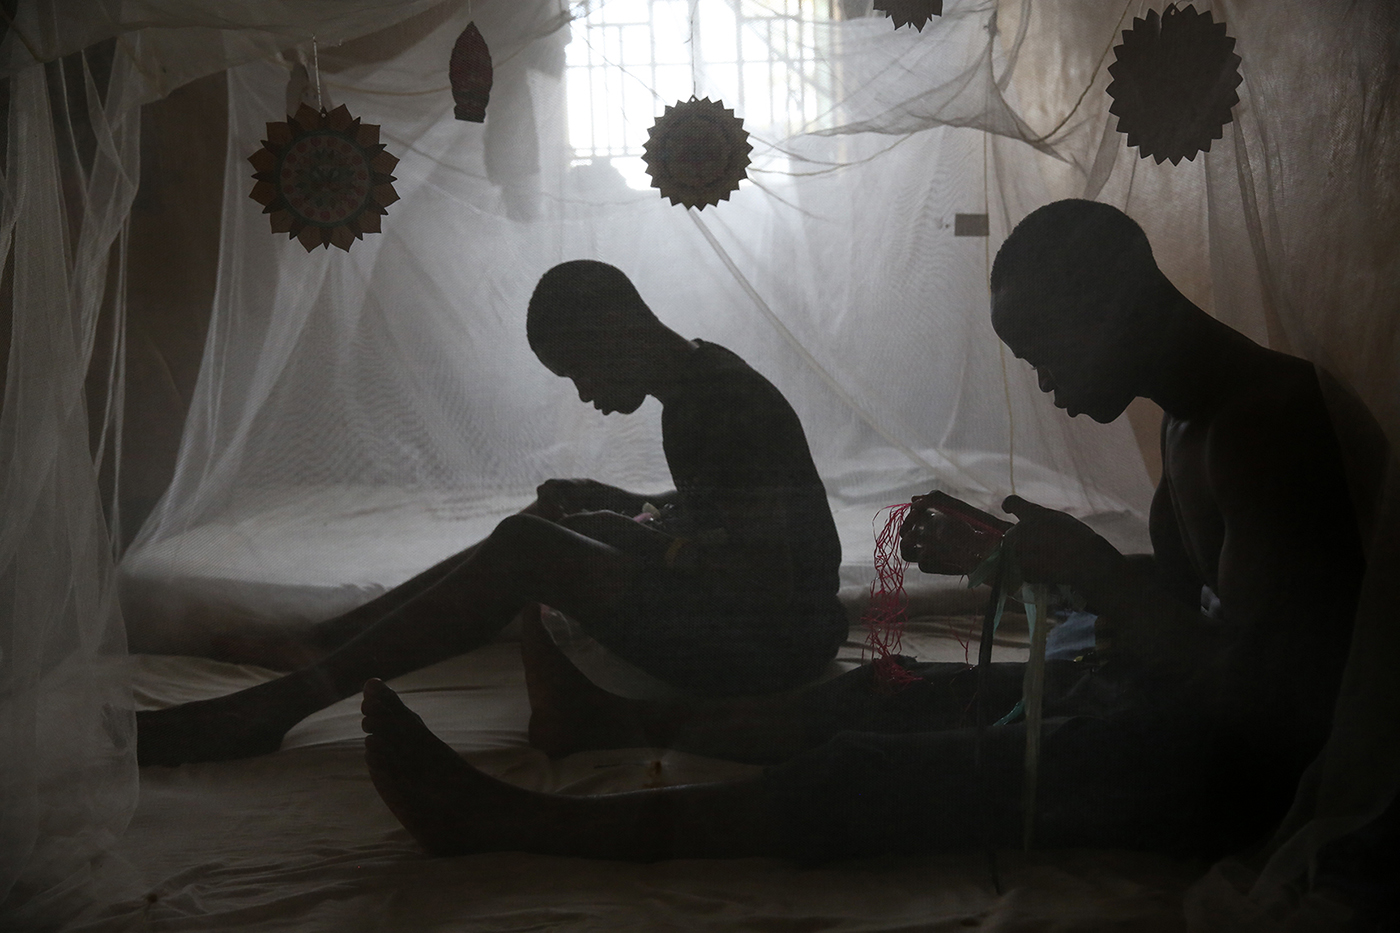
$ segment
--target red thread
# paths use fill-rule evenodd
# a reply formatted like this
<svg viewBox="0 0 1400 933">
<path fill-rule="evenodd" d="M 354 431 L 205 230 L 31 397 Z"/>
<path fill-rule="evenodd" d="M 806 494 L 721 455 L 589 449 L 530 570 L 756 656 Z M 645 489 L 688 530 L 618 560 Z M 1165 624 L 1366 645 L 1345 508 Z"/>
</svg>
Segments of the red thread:
<svg viewBox="0 0 1400 933">
<path fill-rule="evenodd" d="M 965 633 L 955 625 L 950 626 L 954 638 L 957 642 L 964 650 L 964 662 L 967 667 L 971 668 L 972 664 L 970 660 L 970 646 L 976 626 L 976 622 L 969 622 Z"/>
<path fill-rule="evenodd" d="M 867 628 L 865 647 L 871 652 L 876 689 L 886 692 L 901 688 L 920 679 L 898 663 L 903 632 L 907 618 L 907 597 L 904 587 L 904 577 L 908 562 L 901 557 L 899 550 L 900 529 L 911 503 L 887 507 L 890 514 L 883 528 L 876 536 L 874 554 L 875 579 L 871 582 L 869 603 L 860 620 Z"/>
</svg>

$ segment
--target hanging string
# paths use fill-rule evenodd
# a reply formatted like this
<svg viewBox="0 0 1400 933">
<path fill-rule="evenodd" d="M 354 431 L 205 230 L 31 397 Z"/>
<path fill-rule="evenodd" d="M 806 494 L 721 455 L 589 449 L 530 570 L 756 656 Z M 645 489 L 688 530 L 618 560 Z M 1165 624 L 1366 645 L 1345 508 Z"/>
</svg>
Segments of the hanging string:
<svg viewBox="0 0 1400 933">
<path fill-rule="evenodd" d="M 696 53 L 698 13 L 698 0 L 690 0 L 689 21 L 690 34 L 689 40 L 692 76 L 692 99 L 698 98 L 698 85 L 699 81 L 698 66 L 698 57 Z"/>
<path fill-rule="evenodd" d="M 910 502 L 888 507 L 889 515 L 883 528 L 876 536 L 874 554 L 875 578 L 871 584 L 868 605 L 860 620 L 867 630 L 865 648 L 871 653 L 876 689 L 882 692 L 893 691 L 919 679 L 898 662 L 902 646 L 902 635 L 907 619 L 907 595 L 904 588 L 904 578 L 908 563 L 899 554 L 899 530 L 910 508 Z"/>
<path fill-rule="evenodd" d="M 318 110 L 324 113 L 325 109 L 322 98 L 321 78 L 319 68 L 319 58 L 317 40 L 314 34 L 312 38 L 313 44 L 313 71 L 315 76 L 315 80 Z"/>
<path fill-rule="evenodd" d="M 1015 474 L 1015 416 L 1007 365 L 1005 344 L 999 338 L 996 342 L 1007 419 L 1007 463 L 1009 488 L 1012 495 L 1017 493 Z M 990 134 L 983 132 L 982 137 L 982 148 L 983 176 L 982 183 L 983 213 L 990 219 L 990 199 L 991 143 Z M 990 273 L 995 260 L 991 249 L 991 237 L 984 237 L 984 259 L 990 294 Z"/>
</svg>

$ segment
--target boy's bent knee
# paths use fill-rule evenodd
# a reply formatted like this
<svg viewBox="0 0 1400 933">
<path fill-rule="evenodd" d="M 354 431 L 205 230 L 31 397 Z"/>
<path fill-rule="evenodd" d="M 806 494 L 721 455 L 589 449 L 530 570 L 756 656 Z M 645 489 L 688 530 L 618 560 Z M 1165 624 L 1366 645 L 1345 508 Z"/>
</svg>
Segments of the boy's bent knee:
<svg viewBox="0 0 1400 933">
<path fill-rule="evenodd" d="M 482 545 L 492 548 L 507 548 L 524 545 L 537 541 L 544 535 L 550 534 L 559 527 L 545 519 L 527 514 L 514 514 L 500 521 Z"/>
</svg>

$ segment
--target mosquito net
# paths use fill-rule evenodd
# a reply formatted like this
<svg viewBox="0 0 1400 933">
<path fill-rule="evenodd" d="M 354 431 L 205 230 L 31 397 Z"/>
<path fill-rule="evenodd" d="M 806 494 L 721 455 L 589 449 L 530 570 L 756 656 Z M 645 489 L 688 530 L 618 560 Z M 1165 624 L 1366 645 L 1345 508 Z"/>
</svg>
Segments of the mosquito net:
<svg viewBox="0 0 1400 933">
<path fill-rule="evenodd" d="M 585 474 L 644 491 L 668 484 L 655 403 L 633 418 L 602 418 L 533 358 L 524 338 L 524 309 L 539 274 L 563 259 L 594 256 L 624 268 L 670 327 L 738 349 L 794 400 L 838 509 L 851 508 L 850 564 L 869 564 L 871 510 L 935 483 L 988 505 L 1013 490 L 1116 523 L 1129 536 L 1151 490 L 1129 423 L 1104 427 L 1055 417 L 1025 368 L 1008 365 L 986 319 L 989 236 L 954 236 L 956 214 L 995 215 L 997 232 L 1052 193 L 1057 157 L 1020 141 L 1000 150 L 994 136 L 969 127 L 938 126 L 917 135 L 837 132 L 850 117 L 887 121 L 883 76 L 910 69 L 949 89 L 931 108 L 978 106 L 961 121 L 1028 135 L 995 83 L 989 6 L 948 11 L 945 36 L 894 35 L 880 18 L 841 23 L 807 14 L 741 16 L 724 4 L 694 10 L 701 40 L 707 15 L 722 14 L 731 40 L 712 66 L 688 63 L 689 4 L 678 4 L 677 42 L 634 49 L 623 41 L 642 12 L 659 19 L 667 4 L 609 5 L 569 26 L 550 7 L 467 7 L 404 26 L 432 28 L 387 62 L 369 42 L 349 50 L 315 49 L 322 97 L 375 124 L 399 158 L 391 217 L 415 217 L 340 254 L 272 237 L 249 194 L 247 157 L 283 105 L 289 68 L 284 61 L 256 61 L 230 71 L 230 125 L 220 277 L 211 339 L 174 487 L 125 560 L 131 581 L 161 581 L 196 567 L 211 598 L 259 618 L 328 611 L 317 600 L 356 601 L 359 591 L 435 562 L 529 499 L 541 478 Z M 679 84 L 667 94 L 736 99 L 742 90 L 765 105 L 747 124 L 755 145 L 753 178 L 717 210 L 685 211 L 656 196 L 634 153 L 655 114 L 648 67 Z M 470 15 L 494 41 L 498 93 L 485 127 L 451 119 L 442 65 Z M 1024 191 L 1008 204 L 983 181 L 1009 159 Z M 798 89 L 811 119 L 771 103 Z M 744 74 L 759 57 L 787 86 Z M 571 159 L 584 146 L 624 154 Z M 151 614 L 177 624 L 188 606 Z M 431 510 L 441 518 L 436 535 L 421 520 Z M 805 125 L 825 126 L 827 135 L 797 135 Z M 936 391 L 916 374 L 939 372 Z M 267 518 L 275 510 L 301 531 Z M 176 628 L 160 638 L 198 636 Z"/>
<path fill-rule="evenodd" d="M 988 508 L 1012 491 L 1083 517 L 1126 550 L 1144 550 L 1156 425 L 1149 405 L 1108 426 L 1064 418 L 1037 389 L 1032 371 L 1004 350 L 989 327 L 987 273 L 997 246 L 1020 217 L 1052 199 L 1084 196 L 1120 206 L 1145 227 L 1164 272 L 1198 305 L 1261 343 L 1314 360 L 1369 405 L 1392 440 L 1400 435 L 1395 359 L 1397 176 L 1395 17 L 1381 2 L 1328 11 L 1307 3 L 1204 2 L 1238 40 L 1244 84 L 1223 138 L 1195 161 L 1157 164 L 1125 146 L 1105 92 L 1114 44 L 1150 2 L 954 0 L 924 30 L 895 29 L 864 2 L 632 0 L 565 6 L 559 0 L 360 3 L 247 4 L 234 22 L 214 3 L 34 4 L 6 38 L 9 121 L 3 225 L 13 323 L 4 408 L 3 663 L 5 822 L 0 882 L 33 899 L 75 883 L 134 801 L 129 715 L 104 661 L 123 652 L 112 555 L 94 467 L 113 451 L 89 444 L 83 385 L 95 344 L 120 337 L 122 228 L 133 192 L 138 106 L 197 76 L 227 68 L 229 120 L 218 278 L 207 344 L 173 483 L 121 561 L 129 640 L 138 650 L 200 650 L 214 620 L 268 626 L 334 615 L 480 537 L 551 476 L 593 476 L 640 492 L 667 486 L 654 401 L 630 417 L 601 418 L 533 358 L 524 339 L 525 304 L 541 273 L 564 259 L 598 258 L 623 268 L 667 326 L 733 348 L 783 390 L 804 422 L 842 530 L 847 584 L 868 582 L 873 512 L 936 486 Z M 342 250 L 312 250 L 272 233 L 254 201 L 249 157 L 295 101 L 349 110 L 379 131 L 399 163 L 383 231 Z M 1261 885 L 1294 878 L 1318 844 L 1371 818 L 1394 792 L 1396 696 L 1381 668 L 1396 655 L 1380 582 L 1396 564 L 1395 522 L 1381 511 L 1337 733 Z M 730 199 L 702 212 L 671 205 L 649 188 L 639 154 L 655 115 L 694 94 L 734 107 L 754 145 L 748 177 Z M 445 63 L 466 23 L 478 24 L 496 63 L 486 123 L 455 121 Z M 63 62 L 81 82 L 38 64 L 117 35 L 107 88 L 98 89 L 82 54 Z M 76 86 L 98 142 L 84 162 L 64 106 Z M 103 307 L 116 323 L 98 334 Z"/>
</svg>

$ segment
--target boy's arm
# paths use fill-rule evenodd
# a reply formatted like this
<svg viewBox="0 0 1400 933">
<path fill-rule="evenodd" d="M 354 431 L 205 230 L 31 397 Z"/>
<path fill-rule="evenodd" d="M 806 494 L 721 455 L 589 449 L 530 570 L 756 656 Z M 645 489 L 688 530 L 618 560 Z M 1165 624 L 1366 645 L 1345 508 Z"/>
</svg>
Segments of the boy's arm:
<svg viewBox="0 0 1400 933">
<path fill-rule="evenodd" d="M 1085 599 L 1086 607 L 1099 616 L 1095 631 L 1103 654 L 1128 658 L 1161 669 L 1200 673 L 1204 658 L 1223 656 L 1211 646 L 1223 647 L 1224 633 L 1219 623 L 1202 614 L 1198 603 L 1184 601 L 1162 585 L 1156 561 L 1125 556 L 1085 524 L 1069 515 L 1011 496 L 1002 506 L 1021 520 L 1006 536 L 1016 553 L 1024 578 L 1029 582 L 1068 584 Z"/>
<path fill-rule="evenodd" d="M 559 524 L 568 529 L 651 562 L 662 562 L 674 540 L 673 536 L 658 531 L 617 512 L 606 510 L 597 510 L 572 513 L 560 519 Z"/>
<path fill-rule="evenodd" d="M 760 583 L 765 591 L 785 594 L 790 587 L 790 575 L 771 574 L 772 567 L 786 562 L 786 546 L 769 542 L 758 548 L 752 538 L 743 535 L 731 536 L 728 528 L 703 529 L 689 535 L 676 535 L 609 510 L 570 513 L 560 519 L 559 525 L 652 563 L 685 572 L 722 575 L 733 584 L 741 573 L 753 580 L 767 576 Z"/>
<path fill-rule="evenodd" d="M 1332 706 L 1346 656 L 1365 561 L 1344 476 L 1335 460 L 1335 444 L 1324 412 L 1309 417 L 1305 404 L 1288 407 L 1260 402 L 1227 413 L 1212 428 L 1207 468 L 1212 490 L 1224 520 L 1224 537 L 1215 587 L 1230 627 L 1240 633 L 1235 675 L 1253 682 L 1260 691 L 1286 693 L 1301 715 L 1314 717 L 1299 728 L 1320 729 Z"/>
<path fill-rule="evenodd" d="M 544 517 L 557 521 L 564 516 L 582 512 L 609 511 L 631 517 L 640 514 L 648 503 L 658 508 L 678 501 L 679 495 L 674 491 L 645 495 L 631 492 L 590 479 L 549 479 L 537 488 L 537 500 L 543 511 Z"/>
</svg>

